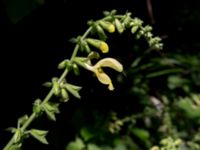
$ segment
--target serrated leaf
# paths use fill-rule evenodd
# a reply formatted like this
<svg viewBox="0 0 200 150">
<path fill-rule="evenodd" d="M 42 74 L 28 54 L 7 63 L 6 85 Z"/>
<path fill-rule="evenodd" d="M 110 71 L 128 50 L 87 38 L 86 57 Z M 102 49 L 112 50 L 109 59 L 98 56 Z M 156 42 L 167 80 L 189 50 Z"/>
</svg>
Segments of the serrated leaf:
<svg viewBox="0 0 200 150">
<path fill-rule="evenodd" d="M 47 135 L 48 131 L 35 129 L 31 129 L 30 132 L 30 133 L 33 137 L 39 141 L 44 144 L 48 144 L 48 141 L 47 141 L 45 136 Z"/>
</svg>

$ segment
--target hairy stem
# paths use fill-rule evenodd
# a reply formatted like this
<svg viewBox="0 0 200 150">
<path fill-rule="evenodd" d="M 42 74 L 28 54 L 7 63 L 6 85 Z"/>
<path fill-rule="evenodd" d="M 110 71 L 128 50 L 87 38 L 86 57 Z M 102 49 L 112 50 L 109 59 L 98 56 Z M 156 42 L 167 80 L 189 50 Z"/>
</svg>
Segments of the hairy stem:
<svg viewBox="0 0 200 150">
<path fill-rule="evenodd" d="M 26 130 L 31 123 L 35 120 L 36 116 L 37 115 L 33 112 L 28 119 L 23 125 L 21 128 L 22 132 Z M 47 102 L 52 98 L 53 94 L 54 94 L 53 89 L 51 89 L 44 99 L 41 105 Z M 77 54 L 79 49 L 79 45 L 77 43 L 73 51 L 72 55 L 70 59 L 70 60 L 72 63 Z M 3 149 L 4 150 L 9 150 L 10 147 L 15 143 L 14 140 L 14 134 L 13 136 L 7 144 Z M 58 80 L 58 84 L 59 83 L 67 76 L 68 72 L 69 72 L 67 68 L 66 68 Z M 85 32 L 81 38 L 81 40 L 82 40 L 87 37 L 87 36 L 90 32 L 92 29 L 92 27 L 89 27 L 86 32 Z"/>
</svg>

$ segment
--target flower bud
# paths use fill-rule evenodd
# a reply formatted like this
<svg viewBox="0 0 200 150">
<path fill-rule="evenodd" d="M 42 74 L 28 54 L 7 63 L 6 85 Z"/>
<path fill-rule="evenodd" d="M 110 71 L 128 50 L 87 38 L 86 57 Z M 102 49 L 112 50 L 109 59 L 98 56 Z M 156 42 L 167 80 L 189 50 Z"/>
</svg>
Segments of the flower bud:
<svg viewBox="0 0 200 150">
<path fill-rule="evenodd" d="M 99 37 L 101 39 L 105 41 L 107 38 L 107 37 L 104 31 L 100 25 L 96 25 L 96 30 Z"/>
<path fill-rule="evenodd" d="M 99 23 L 101 26 L 103 28 L 109 32 L 110 33 L 116 32 L 115 31 L 115 26 L 111 23 L 107 21 L 99 21 Z"/>
<path fill-rule="evenodd" d="M 103 41 L 95 39 L 94 39 L 89 38 L 85 40 L 91 45 L 101 50 L 103 54 L 104 53 L 108 53 L 109 49 L 108 45 L 106 45 L 108 44 Z"/>
<path fill-rule="evenodd" d="M 115 19 L 115 25 L 117 29 L 117 30 L 120 34 L 124 31 L 124 27 L 120 21 L 118 20 L 120 19 Z"/>
<path fill-rule="evenodd" d="M 69 98 L 69 96 L 67 92 L 63 87 L 61 90 L 61 95 L 62 97 L 66 102 Z"/>
<path fill-rule="evenodd" d="M 59 63 L 58 68 L 59 69 L 64 69 L 65 68 L 67 64 L 66 60 L 63 60 L 63 61 Z"/>
<path fill-rule="evenodd" d="M 131 29 L 131 33 L 133 34 L 138 30 L 139 26 L 135 25 L 137 26 L 133 26 Z"/>
</svg>

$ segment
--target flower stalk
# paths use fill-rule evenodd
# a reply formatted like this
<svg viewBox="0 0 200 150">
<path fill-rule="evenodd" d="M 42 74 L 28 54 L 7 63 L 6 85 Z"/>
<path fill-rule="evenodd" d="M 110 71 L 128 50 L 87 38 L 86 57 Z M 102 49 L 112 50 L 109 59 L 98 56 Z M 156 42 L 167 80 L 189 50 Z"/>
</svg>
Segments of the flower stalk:
<svg viewBox="0 0 200 150">
<path fill-rule="evenodd" d="M 112 58 L 105 58 L 98 61 L 95 65 L 91 65 L 91 63 L 81 62 L 77 56 L 79 49 L 83 49 L 88 53 L 91 51 L 89 45 L 90 45 L 102 51 L 102 53 L 109 53 L 109 48 L 108 44 L 104 41 L 107 37 L 104 32 L 104 29 L 110 33 L 114 33 L 116 28 L 120 34 L 127 28 L 132 28 L 132 33 L 138 32 L 138 37 L 143 36 L 147 39 L 149 45 L 153 46 L 159 49 L 163 46 L 160 44 L 160 40 L 158 37 L 154 37 L 150 32 L 147 27 L 144 27 L 140 24 L 138 25 L 135 20 L 130 17 L 130 13 L 123 15 L 115 15 L 116 11 L 111 11 L 111 13 L 105 12 L 106 16 L 102 19 L 96 21 L 97 26 L 96 30 L 103 39 L 98 39 L 88 38 L 87 36 L 94 30 L 94 26 L 90 26 L 83 35 L 74 40 L 76 44 L 70 59 L 69 60 L 65 60 L 60 63 L 58 67 L 60 69 L 64 69 L 64 71 L 59 78 L 53 78 L 51 83 L 46 83 L 47 86 L 51 87 L 51 89 L 43 100 L 37 99 L 34 104 L 33 109 L 33 113 L 25 120 L 23 124 L 18 127 L 14 129 L 16 131 L 10 140 L 7 144 L 3 149 L 4 150 L 18 149 L 22 146 L 22 141 L 16 141 L 16 139 L 23 139 L 22 137 L 30 133 L 34 137 L 44 144 L 48 144 L 45 137 L 48 132 L 43 130 L 33 129 L 27 131 L 27 129 L 35 119 L 41 115 L 41 112 L 46 112 L 47 116 L 51 118 L 51 119 L 55 121 L 55 113 L 58 113 L 60 111 L 58 109 L 59 103 L 53 104 L 49 102 L 53 95 L 60 96 L 64 98 L 63 103 L 69 100 L 68 92 L 77 98 L 80 98 L 79 91 L 81 87 L 71 84 L 67 83 L 65 79 L 68 74 L 70 70 L 71 66 L 78 70 L 77 64 L 93 72 L 101 83 L 107 85 L 109 90 L 115 90 L 111 79 L 103 70 L 104 67 L 108 67 L 115 70 L 119 72 L 123 72 L 123 67 L 116 59 Z M 92 51 L 94 53 L 91 55 L 89 54 L 88 58 L 99 58 L 98 54 Z"/>
</svg>

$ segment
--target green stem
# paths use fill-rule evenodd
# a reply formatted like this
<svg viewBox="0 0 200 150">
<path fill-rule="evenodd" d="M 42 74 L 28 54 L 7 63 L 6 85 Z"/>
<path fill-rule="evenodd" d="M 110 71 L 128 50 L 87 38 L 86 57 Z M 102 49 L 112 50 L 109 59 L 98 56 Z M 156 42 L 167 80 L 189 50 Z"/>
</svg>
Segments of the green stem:
<svg viewBox="0 0 200 150">
<path fill-rule="evenodd" d="M 25 131 L 29 125 L 33 122 L 36 117 L 36 114 L 33 112 L 28 119 L 21 128 L 22 131 Z M 51 89 L 44 99 L 41 105 L 49 101 L 53 95 L 54 94 L 53 89 Z M 73 61 L 77 54 L 79 49 L 79 45 L 77 43 L 72 54 L 71 59 L 70 57 L 70 62 L 74 62 Z M 15 143 L 14 140 L 14 134 L 13 136 L 7 144 L 3 149 L 4 150 L 9 150 L 10 147 Z M 64 71 L 58 80 L 58 83 L 62 82 L 62 81 L 67 75 L 69 71 L 67 70 L 69 69 L 65 69 Z M 82 40 L 87 37 L 87 35 L 91 32 L 92 28 L 93 27 L 89 27 L 86 31 L 81 38 L 81 40 Z"/>
</svg>

